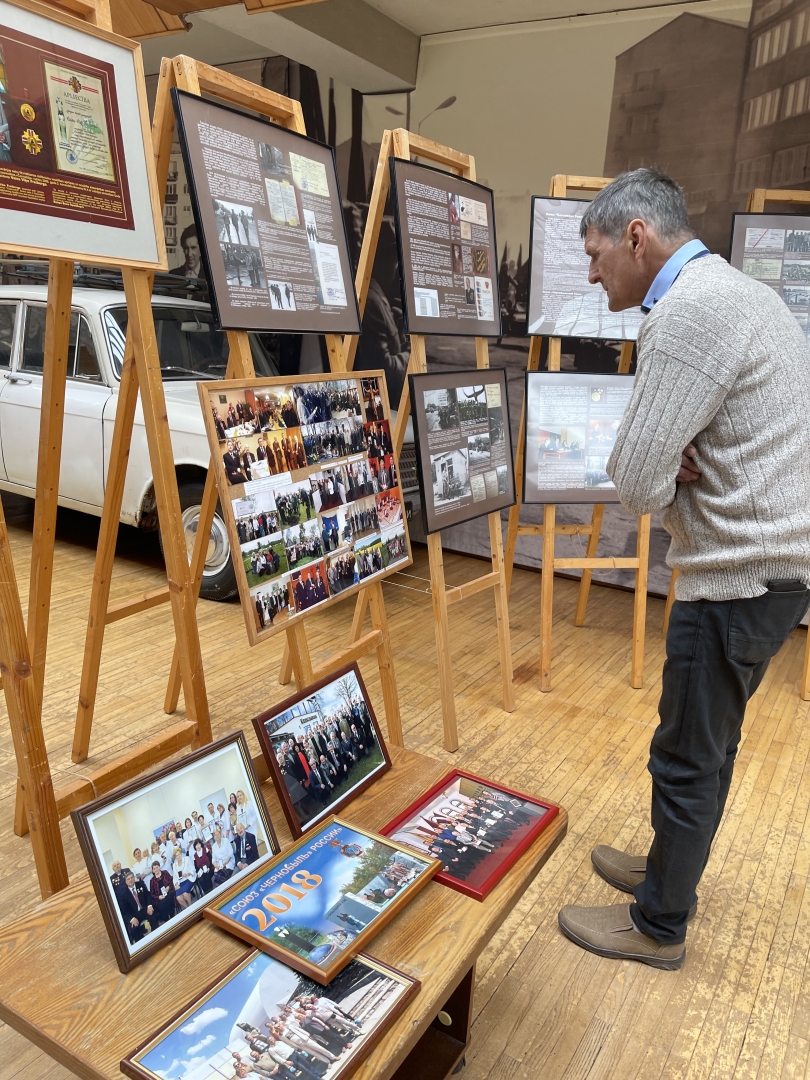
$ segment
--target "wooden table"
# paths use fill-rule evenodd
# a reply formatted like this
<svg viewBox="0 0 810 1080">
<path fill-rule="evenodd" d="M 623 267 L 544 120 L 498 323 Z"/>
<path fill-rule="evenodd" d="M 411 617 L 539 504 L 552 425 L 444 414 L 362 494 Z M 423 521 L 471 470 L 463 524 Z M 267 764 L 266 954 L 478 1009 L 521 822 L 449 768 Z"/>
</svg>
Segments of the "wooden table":
<svg viewBox="0 0 810 1080">
<path fill-rule="evenodd" d="M 81 1078 L 101 1080 L 120 1077 L 119 1061 L 215 980 L 224 969 L 247 953 L 243 943 L 203 919 L 126 975 L 119 973 L 88 876 L 84 876 L 0 932 L 0 1018 Z M 563 810 L 482 903 L 432 881 L 371 943 L 370 954 L 420 980 L 422 988 L 354 1074 L 357 1080 L 442 1080 L 454 1070 L 468 1044 L 475 961 L 565 834 L 568 817 Z M 372 830 L 378 830 L 447 772 L 447 768 L 433 759 L 391 745 L 393 768 L 350 806 L 342 816 Z M 262 789 L 282 847 L 291 841 L 270 782 Z"/>
</svg>

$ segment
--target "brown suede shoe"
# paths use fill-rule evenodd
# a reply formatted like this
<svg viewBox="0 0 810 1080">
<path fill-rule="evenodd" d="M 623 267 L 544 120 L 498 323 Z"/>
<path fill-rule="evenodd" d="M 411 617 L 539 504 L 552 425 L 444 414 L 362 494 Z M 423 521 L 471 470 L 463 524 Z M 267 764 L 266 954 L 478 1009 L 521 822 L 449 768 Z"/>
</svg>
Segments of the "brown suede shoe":
<svg viewBox="0 0 810 1080">
<path fill-rule="evenodd" d="M 635 929 L 630 916 L 628 903 L 602 907 L 580 907 L 568 905 L 561 909 L 558 916 L 559 927 L 567 937 L 586 950 L 604 957 L 625 960 L 635 960 L 656 968 L 671 970 L 679 969 L 684 963 L 686 953 L 685 944 L 662 945 Z"/>
<path fill-rule="evenodd" d="M 605 845 L 599 845 L 592 851 L 591 860 L 595 870 L 602 878 L 614 887 L 631 894 L 636 886 L 645 879 L 647 856 L 634 856 Z M 697 900 L 689 908 L 688 921 L 693 920 L 697 912 Z"/>
</svg>

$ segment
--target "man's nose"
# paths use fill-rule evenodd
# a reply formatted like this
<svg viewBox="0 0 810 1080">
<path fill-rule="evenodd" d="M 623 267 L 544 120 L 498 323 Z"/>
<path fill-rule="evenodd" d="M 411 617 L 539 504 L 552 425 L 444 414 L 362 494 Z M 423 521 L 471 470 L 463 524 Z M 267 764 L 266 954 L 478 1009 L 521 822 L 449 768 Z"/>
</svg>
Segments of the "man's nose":
<svg viewBox="0 0 810 1080">
<path fill-rule="evenodd" d="M 589 267 L 588 279 L 590 284 L 597 284 L 601 282 L 601 277 L 598 269 L 592 261 Z"/>
</svg>

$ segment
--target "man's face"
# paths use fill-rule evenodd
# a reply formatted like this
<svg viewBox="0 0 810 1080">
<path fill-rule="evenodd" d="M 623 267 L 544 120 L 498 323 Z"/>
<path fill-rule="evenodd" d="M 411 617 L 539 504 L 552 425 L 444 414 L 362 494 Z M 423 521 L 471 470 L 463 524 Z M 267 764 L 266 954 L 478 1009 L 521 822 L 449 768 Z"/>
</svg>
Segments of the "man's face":
<svg viewBox="0 0 810 1080">
<path fill-rule="evenodd" d="M 188 237 L 186 242 L 182 245 L 187 267 L 191 269 L 195 269 L 199 266 L 200 260 L 200 252 L 198 240 L 196 236 Z"/>
<path fill-rule="evenodd" d="M 609 237 L 598 232 L 593 226 L 589 227 L 585 241 L 585 253 L 590 258 L 589 279 L 590 284 L 601 284 L 608 295 L 608 306 L 611 311 L 618 311 L 639 305 L 643 300 L 648 288 L 643 288 L 642 265 L 643 257 L 646 250 L 646 227 L 643 222 L 635 221 L 629 225 L 620 239 L 614 244 Z"/>
<path fill-rule="evenodd" d="M 237 835 L 241 838 L 245 832 L 245 828 L 243 824 L 239 823 L 236 828 Z"/>
<path fill-rule="evenodd" d="M 120 862 L 113 862 L 112 869 L 114 874 L 120 874 L 122 867 Z"/>
<path fill-rule="evenodd" d="M 126 879 L 125 879 L 127 887 L 131 889 L 135 883 L 135 879 L 134 874 L 126 874 Z"/>
</svg>

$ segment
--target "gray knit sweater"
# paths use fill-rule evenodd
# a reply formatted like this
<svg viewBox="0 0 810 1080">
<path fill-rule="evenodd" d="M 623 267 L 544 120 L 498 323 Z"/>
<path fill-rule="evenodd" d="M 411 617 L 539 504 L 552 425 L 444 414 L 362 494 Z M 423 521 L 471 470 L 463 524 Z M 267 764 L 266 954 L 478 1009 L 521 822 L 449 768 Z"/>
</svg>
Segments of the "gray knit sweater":
<svg viewBox="0 0 810 1080">
<path fill-rule="evenodd" d="M 636 515 L 665 509 L 663 524 L 672 537 L 667 562 L 682 573 L 675 586 L 678 600 L 725 600 L 760 595 L 771 578 L 798 578 L 810 585 L 810 349 L 796 320 L 775 292 L 731 267 L 720 256 L 708 256 L 688 262 L 671 288 L 644 321 L 638 340 L 638 368 L 634 390 L 607 466 L 623 506 Z M 683 450 L 692 441 L 702 475 L 699 481 L 675 484 Z"/>
</svg>

